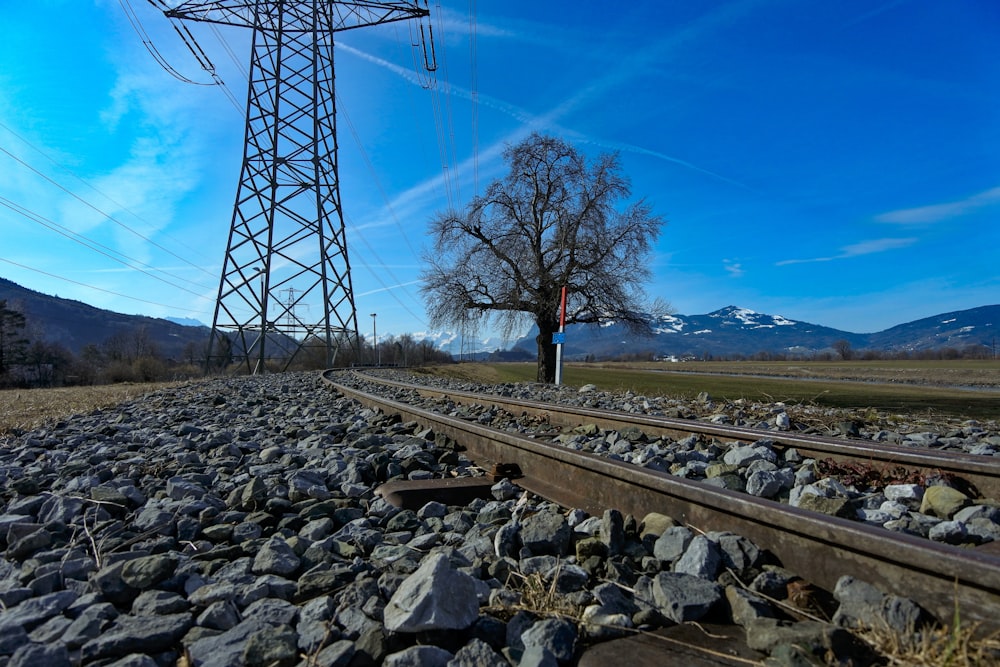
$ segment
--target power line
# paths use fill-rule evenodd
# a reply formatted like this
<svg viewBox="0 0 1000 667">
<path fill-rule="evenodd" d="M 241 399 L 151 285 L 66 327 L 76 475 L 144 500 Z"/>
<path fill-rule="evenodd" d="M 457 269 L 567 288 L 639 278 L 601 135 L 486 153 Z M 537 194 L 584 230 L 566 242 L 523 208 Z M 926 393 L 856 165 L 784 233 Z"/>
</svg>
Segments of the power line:
<svg viewBox="0 0 1000 667">
<path fill-rule="evenodd" d="M 170 286 L 199 297 L 203 295 L 147 271 L 132 265 L 122 259 L 115 257 L 112 253 L 141 265 L 153 271 L 163 271 L 123 254 L 84 236 L 68 229 L 20 205 L 0 196 L 0 204 L 20 215 L 112 260 Z M 207 287 L 179 277 L 173 276 L 198 287 L 209 289 Z"/>
<path fill-rule="evenodd" d="M 452 101 L 449 71 L 448 66 L 447 53 L 443 48 L 441 61 L 444 72 L 444 77 L 446 85 L 444 94 L 445 112 L 444 119 L 447 132 L 445 144 L 445 156 L 451 165 L 458 165 L 452 107 Z M 438 24 L 438 30 L 444 43 L 443 12 L 439 0 L 436 4 L 436 14 L 431 17 L 432 22 L 436 17 Z M 461 201 L 460 186 L 460 180 L 456 173 L 455 182 L 455 197 Z"/>
<path fill-rule="evenodd" d="M 213 79 L 211 83 L 195 81 L 183 75 L 167 62 L 165 58 L 156 47 L 131 4 L 129 0 L 119 0 L 120 5 L 133 29 L 146 49 L 158 64 L 168 73 L 175 78 L 185 83 L 202 86 L 218 86 L 240 114 L 244 113 L 242 106 L 232 92 L 218 75 L 213 64 L 203 49 L 186 26 L 168 19 L 171 25 L 200 66 Z M 160 0 L 147 0 L 155 8 L 165 11 L 171 8 Z"/>
<path fill-rule="evenodd" d="M 478 83 L 478 62 L 477 27 L 477 0 L 469 0 L 470 68 L 471 114 L 471 133 L 473 164 L 473 194 L 479 194 L 479 162 L 478 130 L 479 116 Z"/>
<path fill-rule="evenodd" d="M 0 147 L 0 151 L 66 193 L 79 201 L 89 208 L 130 233 L 177 259 L 209 276 L 215 276 L 202 267 L 179 255 L 142 234 L 86 200 L 32 166 L 3 147 Z"/>
<path fill-rule="evenodd" d="M 158 50 L 145 30 L 142 24 L 130 3 L 129 0 L 119 0 L 119 3 L 123 10 L 130 24 L 139 37 L 142 43 L 146 49 L 158 64 L 168 73 L 175 78 L 183 82 L 195 85 L 209 86 L 215 84 L 197 82 L 183 75 L 168 63 L 165 58 Z"/>
<path fill-rule="evenodd" d="M 224 36 L 215 24 L 209 24 L 212 31 L 236 67 L 243 77 L 245 81 L 249 81 L 250 75 L 243 63 L 238 57 Z"/>
<path fill-rule="evenodd" d="M 208 315 L 203 311 L 190 311 L 188 307 L 178 307 L 147 300 L 93 286 L 32 267 L 4 258 L 0 258 L 1 261 L 19 268 L 41 274 L 58 280 L 104 293 L 151 305 L 159 306 L 171 310 L 187 312 L 192 312 L 203 315 Z"/>
<path fill-rule="evenodd" d="M 83 178 L 54 159 L 44 151 L 6 125 L 0 120 L 0 127 L 7 131 L 52 164 L 71 176 L 84 185 L 128 213 L 141 222 L 153 226 L 150 222 Z M 199 255 L 199 251 L 187 245 L 181 241 L 164 232 L 160 233 L 186 250 Z"/>
<path fill-rule="evenodd" d="M 371 265 L 366 262 L 362 256 L 356 255 L 358 260 L 370 273 L 374 278 L 395 301 L 414 319 L 422 325 L 427 326 L 423 319 L 418 315 L 396 295 L 393 289 L 382 280 L 380 272 L 376 271 Z M 352 234 L 352 236 L 358 239 L 368 250 L 383 266 L 384 273 L 388 274 L 392 280 L 401 285 L 403 281 L 392 273 L 388 266 L 378 255 L 362 234 Z M 346 221 L 353 227 L 354 225 L 345 212 L 344 216 Z"/>
<path fill-rule="evenodd" d="M 411 251 L 415 256 L 419 254 L 413 246 L 406 232 L 390 202 L 378 176 L 377 172 L 366 151 L 358 133 L 346 111 L 344 104 L 340 96 L 336 95 L 338 117 L 342 116 L 358 148 L 362 158 L 369 171 L 372 180 L 393 220 L 403 239 Z"/>
</svg>

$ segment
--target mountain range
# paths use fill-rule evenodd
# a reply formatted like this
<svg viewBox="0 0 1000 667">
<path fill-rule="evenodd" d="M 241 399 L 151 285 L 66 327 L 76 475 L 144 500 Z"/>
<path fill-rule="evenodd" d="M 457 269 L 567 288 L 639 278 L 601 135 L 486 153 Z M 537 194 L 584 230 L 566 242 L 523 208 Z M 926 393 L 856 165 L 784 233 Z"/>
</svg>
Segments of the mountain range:
<svg viewBox="0 0 1000 667">
<path fill-rule="evenodd" d="M 653 334 L 647 337 L 638 337 L 627 332 L 624 326 L 614 323 L 597 327 L 580 325 L 567 328 L 564 355 L 568 360 L 587 357 L 613 358 L 632 353 L 652 353 L 658 357 L 695 358 L 742 355 L 749 356 L 764 352 L 806 357 L 832 351 L 845 344 L 852 350 L 869 350 L 881 352 L 918 352 L 924 350 L 978 346 L 994 349 L 1000 323 L 1000 305 L 990 305 L 966 310 L 949 312 L 898 325 L 876 333 L 855 333 L 731 306 L 703 315 L 665 315 L 651 319 Z M 535 354 L 534 333 L 516 342 L 514 347 Z"/>
<path fill-rule="evenodd" d="M 832 350 L 845 342 L 853 350 L 872 350 L 881 352 L 916 351 L 946 348 L 962 349 L 976 345 L 995 350 L 997 332 L 1000 327 L 1000 304 L 941 314 L 902 324 L 876 333 L 854 333 L 732 306 L 702 315 L 667 315 L 651 318 L 652 336 L 638 338 L 616 322 L 600 326 L 577 325 L 568 327 L 564 349 L 565 359 L 612 358 L 635 353 L 649 353 L 662 358 L 703 358 L 708 356 L 750 356 L 765 352 L 805 357 Z M 122 314 L 96 308 L 82 302 L 41 294 L 0 277 L 0 298 L 26 315 L 30 336 L 61 344 L 77 355 L 88 344 L 100 344 L 113 335 L 144 327 L 164 357 L 181 359 L 187 346 L 206 344 L 210 329 L 191 320 L 174 320 Z M 535 330 L 511 345 L 498 338 L 480 338 L 448 332 L 410 334 L 417 340 L 426 340 L 457 358 L 480 358 L 487 354 L 505 350 L 507 357 L 533 358 L 536 352 Z"/>
<path fill-rule="evenodd" d="M 186 326 L 169 320 L 139 315 L 127 315 L 97 308 L 78 301 L 42 294 L 0 277 L 0 300 L 6 300 L 8 307 L 18 310 L 26 317 L 27 337 L 61 345 L 78 356 L 87 345 L 99 345 L 118 333 L 126 334 L 143 327 L 163 357 L 171 359 L 183 359 L 186 346 L 194 343 L 200 351 L 208 341 L 211 328 L 203 326 Z"/>
</svg>

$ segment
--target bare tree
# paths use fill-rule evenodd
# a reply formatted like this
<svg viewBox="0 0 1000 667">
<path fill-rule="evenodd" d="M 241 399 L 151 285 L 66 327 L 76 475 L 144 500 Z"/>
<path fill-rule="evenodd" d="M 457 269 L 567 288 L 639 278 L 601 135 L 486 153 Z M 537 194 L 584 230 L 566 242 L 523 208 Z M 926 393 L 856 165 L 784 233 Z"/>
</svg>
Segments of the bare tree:
<svg viewBox="0 0 1000 667">
<path fill-rule="evenodd" d="M 533 133 L 529 138 L 506 149 L 503 156 L 509 165 L 509 175 L 490 184 L 483 195 L 473 199 L 463 213 L 452 211 L 438 214 L 433 223 L 434 249 L 425 257 L 428 267 L 422 274 L 423 289 L 433 326 L 458 326 L 469 320 L 495 321 L 507 336 L 530 320 L 537 324 L 538 382 L 554 382 L 556 361 L 552 334 L 559 330 L 561 289 L 567 287 L 567 324 L 618 321 L 636 333 L 648 333 L 650 326 L 642 286 L 652 275 L 644 262 L 663 222 L 643 199 L 617 210 L 615 205 L 631 196 L 629 180 L 621 174 L 617 155 L 605 154 L 590 162 L 565 141 Z"/>
<path fill-rule="evenodd" d="M 849 360 L 853 358 L 854 354 L 850 342 L 845 339 L 839 339 L 834 341 L 831 346 L 834 350 L 839 355 L 842 360 Z"/>
</svg>

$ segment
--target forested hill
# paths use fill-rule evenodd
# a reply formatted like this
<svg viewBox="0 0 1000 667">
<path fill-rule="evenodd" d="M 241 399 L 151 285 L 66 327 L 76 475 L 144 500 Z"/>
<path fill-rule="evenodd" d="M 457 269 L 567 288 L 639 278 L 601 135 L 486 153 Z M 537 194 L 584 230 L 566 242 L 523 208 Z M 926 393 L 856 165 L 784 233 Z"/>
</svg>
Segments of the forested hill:
<svg viewBox="0 0 1000 667">
<path fill-rule="evenodd" d="M 209 327 L 184 326 L 167 320 L 139 315 L 127 315 L 97 308 L 78 301 L 41 294 L 0 277 L 0 300 L 6 300 L 8 306 L 24 314 L 28 336 L 61 345 L 77 355 L 89 344 L 99 345 L 117 334 L 130 334 L 143 328 L 163 358 L 181 359 L 187 346 L 191 344 L 202 346 L 208 341 Z"/>
</svg>

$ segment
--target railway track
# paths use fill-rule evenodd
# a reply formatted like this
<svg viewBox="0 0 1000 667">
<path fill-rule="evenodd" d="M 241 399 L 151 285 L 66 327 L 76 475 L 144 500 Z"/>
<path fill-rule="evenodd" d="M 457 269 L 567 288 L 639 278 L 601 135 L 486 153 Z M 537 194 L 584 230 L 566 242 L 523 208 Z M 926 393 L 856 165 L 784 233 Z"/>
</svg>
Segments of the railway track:
<svg viewBox="0 0 1000 667">
<path fill-rule="evenodd" d="M 954 547 L 852 521 L 824 515 L 554 445 L 433 412 L 337 382 L 337 374 L 329 372 L 323 378 L 343 394 L 371 407 L 418 422 L 460 443 L 470 458 L 486 469 L 518 470 L 517 485 L 566 507 L 578 507 L 596 514 L 610 507 L 640 517 L 655 510 L 701 530 L 723 530 L 741 534 L 776 556 L 784 566 L 823 589 L 832 590 L 841 575 L 853 575 L 891 593 L 912 599 L 941 619 L 950 619 L 958 601 L 963 621 L 979 622 L 986 631 L 1000 630 L 1000 557 L 992 550 Z M 941 458 L 937 453 L 804 436 L 724 427 L 709 424 L 530 403 L 481 394 L 466 394 L 376 379 L 385 384 L 433 395 L 493 405 L 518 413 L 533 410 L 544 412 L 552 424 L 567 425 L 588 422 L 611 428 L 638 426 L 648 433 L 704 434 L 719 438 L 758 440 L 765 436 L 781 447 L 794 447 L 809 456 L 891 463 L 926 470 L 951 471 L 975 484 L 982 493 L 996 495 L 1000 470 L 986 458 L 966 455 Z"/>
<path fill-rule="evenodd" d="M 509 398 L 497 395 L 448 390 L 397 381 L 368 374 L 357 373 L 366 380 L 402 390 L 415 392 L 425 397 L 446 396 L 457 403 L 472 404 L 488 404 L 515 414 L 525 414 L 544 419 L 554 426 L 569 427 L 591 422 L 601 428 L 617 430 L 637 426 L 650 436 L 665 435 L 677 439 L 693 435 L 732 441 L 752 442 L 767 438 L 778 453 L 793 447 L 806 458 L 823 459 L 867 465 L 886 469 L 899 466 L 910 472 L 925 475 L 938 474 L 962 480 L 983 497 L 1000 500 L 1000 459 L 963 453 L 942 451 L 878 443 L 870 440 L 853 440 L 713 424 L 708 422 L 624 413 L 607 410 L 575 407 Z"/>
</svg>

